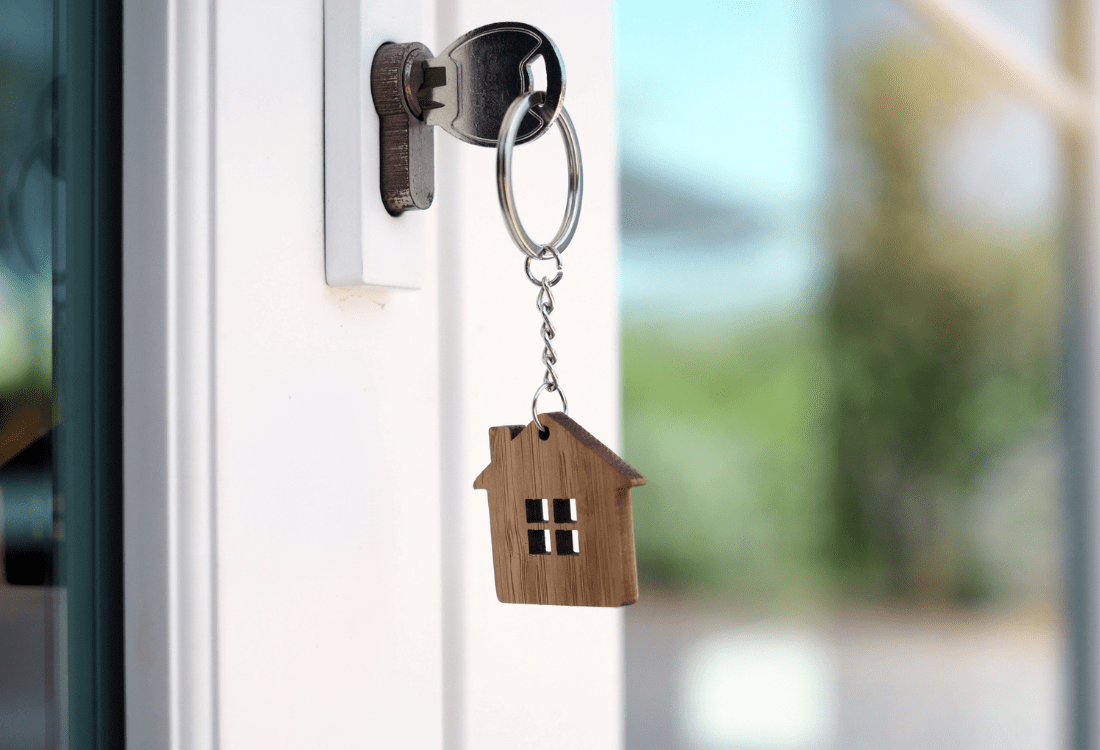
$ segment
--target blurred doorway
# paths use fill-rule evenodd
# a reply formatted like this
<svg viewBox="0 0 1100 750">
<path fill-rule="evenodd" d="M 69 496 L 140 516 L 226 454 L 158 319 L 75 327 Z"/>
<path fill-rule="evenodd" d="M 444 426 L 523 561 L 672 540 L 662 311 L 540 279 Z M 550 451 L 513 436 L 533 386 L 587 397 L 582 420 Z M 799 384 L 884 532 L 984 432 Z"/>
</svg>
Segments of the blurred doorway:
<svg viewBox="0 0 1100 750">
<path fill-rule="evenodd" d="M 625 437 L 627 459 L 654 478 L 635 506 L 642 601 L 627 612 L 627 747 L 632 748 L 1052 748 L 1088 745 L 1087 730 L 1071 721 L 1080 692 L 1070 624 L 1086 604 L 1076 583 L 1074 533 L 1082 528 L 1080 436 L 1073 421 L 1080 394 L 1064 365 L 1082 352 L 1069 321 L 1076 317 L 1074 224 L 1073 109 L 1027 89 L 1017 68 L 998 78 L 972 39 L 1031 58 L 1059 59 L 1065 9 L 1054 2 L 894 2 L 862 0 L 690 3 L 670 19 L 657 3 L 629 0 L 620 5 Z M 724 71 L 720 98 L 702 81 L 692 91 L 687 61 L 651 60 L 658 37 L 715 56 L 707 65 Z M 670 97 L 708 97 L 723 128 L 722 149 L 675 110 L 645 109 Z M 952 7 L 983 25 L 959 29 Z"/>
</svg>

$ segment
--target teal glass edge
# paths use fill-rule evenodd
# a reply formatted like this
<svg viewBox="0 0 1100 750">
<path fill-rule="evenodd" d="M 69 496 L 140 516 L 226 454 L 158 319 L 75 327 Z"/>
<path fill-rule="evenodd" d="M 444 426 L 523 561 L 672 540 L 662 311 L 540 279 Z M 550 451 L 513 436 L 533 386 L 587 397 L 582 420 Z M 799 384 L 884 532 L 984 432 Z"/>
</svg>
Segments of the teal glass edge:
<svg viewBox="0 0 1100 750">
<path fill-rule="evenodd" d="M 58 429 L 59 481 L 64 497 L 65 538 L 59 563 L 68 593 L 69 746 L 71 750 L 113 750 L 125 747 L 124 645 L 123 640 L 122 360 L 122 0 L 70 0 L 58 35 L 66 46 L 67 72 L 64 149 L 69 160 L 65 233 L 68 250 L 66 277 L 66 323 L 58 327 L 55 369 L 63 417 Z"/>
</svg>

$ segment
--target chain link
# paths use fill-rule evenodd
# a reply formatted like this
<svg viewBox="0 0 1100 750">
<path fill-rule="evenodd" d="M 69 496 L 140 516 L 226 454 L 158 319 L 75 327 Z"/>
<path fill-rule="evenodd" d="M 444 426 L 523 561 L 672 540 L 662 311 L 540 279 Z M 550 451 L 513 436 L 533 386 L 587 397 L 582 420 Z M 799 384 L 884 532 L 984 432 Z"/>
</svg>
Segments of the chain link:
<svg viewBox="0 0 1100 750">
<path fill-rule="evenodd" d="M 554 258 L 558 274 L 552 279 L 546 275 L 537 280 L 531 273 L 531 257 L 525 261 L 526 274 L 531 282 L 540 287 L 536 300 L 536 306 L 542 316 L 541 335 L 544 344 L 542 357 L 542 361 L 546 369 L 542 383 L 536 391 L 532 403 L 532 412 L 535 423 L 542 434 L 547 431 L 539 419 L 537 405 L 539 396 L 545 391 L 558 394 L 562 401 L 564 413 L 568 413 L 568 402 L 561 388 L 555 368 L 557 357 L 552 341 L 557 334 L 550 317 L 556 305 L 551 288 L 561 281 L 562 275 L 562 261 L 558 250 L 552 244 L 541 248 L 540 255 L 547 259 Z"/>
</svg>

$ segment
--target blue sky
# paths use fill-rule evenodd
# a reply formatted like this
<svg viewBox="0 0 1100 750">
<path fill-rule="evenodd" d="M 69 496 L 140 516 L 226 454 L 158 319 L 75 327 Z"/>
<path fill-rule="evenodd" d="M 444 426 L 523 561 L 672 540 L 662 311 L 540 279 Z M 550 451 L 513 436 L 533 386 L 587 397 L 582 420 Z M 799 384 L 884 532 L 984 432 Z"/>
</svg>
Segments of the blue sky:
<svg viewBox="0 0 1100 750">
<path fill-rule="evenodd" d="M 743 206 L 748 212 L 762 215 L 772 228 L 763 236 L 740 241 L 723 250 L 693 248 L 674 238 L 657 238 L 669 244 L 664 253 L 623 244 L 622 295 L 627 321 L 669 317 L 744 318 L 797 307 L 811 299 L 822 278 L 826 260 L 815 231 L 824 189 L 829 133 L 827 125 L 827 30 L 823 0 L 679 0 L 620 0 L 617 7 L 621 160 L 631 168 L 700 193 L 715 203 Z"/>
<path fill-rule="evenodd" d="M 755 237 L 732 240 L 723 249 L 692 247 L 683 237 L 624 238 L 621 293 L 627 322 L 653 317 L 755 317 L 796 309 L 813 300 L 828 277 L 829 255 L 822 228 L 835 180 L 851 177 L 831 172 L 831 57 L 840 49 L 853 55 L 892 38 L 916 39 L 950 53 L 902 3 L 873 0 L 617 0 L 619 79 L 620 154 L 624 167 L 656 180 L 762 217 L 765 230 Z M 928 166 L 929 187 L 937 209 L 997 236 L 1033 234 L 1051 226 L 1061 185 L 1060 153 L 1057 133 L 1047 118 L 1025 102 L 992 88 L 937 144 Z M 1050 53 L 1052 0 L 978 0 L 980 4 L 1038 48 Z"/>
<path fill-rule="evenodd" d="M 826 28 L 822 0 L 621 0 L 617 6 L 621 155 L 625 161 L 679 182 L 699 184 L 705 190 L 725 192 L 731 201 L 778 207 L 815 203 L 821 194 L 826 150 Z"/>
</svg>

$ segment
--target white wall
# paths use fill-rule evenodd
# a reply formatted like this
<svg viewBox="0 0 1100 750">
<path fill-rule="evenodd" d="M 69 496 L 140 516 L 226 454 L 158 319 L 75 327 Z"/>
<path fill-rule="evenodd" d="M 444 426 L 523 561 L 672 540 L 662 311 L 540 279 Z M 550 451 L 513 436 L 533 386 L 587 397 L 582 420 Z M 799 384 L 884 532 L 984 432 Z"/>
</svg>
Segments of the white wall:
<svg viewBox="0 0 1100 750">
<path fill-rule="evenodd" d="M 503 605 L 495 600 L 486 497 L 470 485 L 489 459 L 487 431 L 491 425 L 527 422 L 531 395 L 542 378 L 535 295 L 496 208 L 492 151 L 458 143 L 437 132 L 437 203 L 428 213 L 427 282 L 421 291 L 394 293 L 333 289 L 324 284 L 322 4 L 311 0 L 134 3 L 127 5 L 127 497 L 128 710 L 130 747 L 315 748 L 612 748 L 621 745 L 621 612 Z M 540 26 L 559 44 L 568 67 L 568 104 L 584 153 L 586 195 L 580 230 L 565 256 L 565 278 L 556 290 L 560 371 L 574 417 L 611 446 L 618 443 L 617 216 L 610 3 L 575 0 L 553 3 L 444 0 L 423 15 L 440 33 L 419 39 L 438 52 L 458 34 L 490 21 L 521 20 Z M 552 235 L 564 202 L 565 160 L 559 137 L 552 133 L 515 156 L 520 207 L 535 237 Z M 130 53 L 148 26 L 158 29 L 140 54 L 166 56 L 158 69 Z"/>
</svg>

